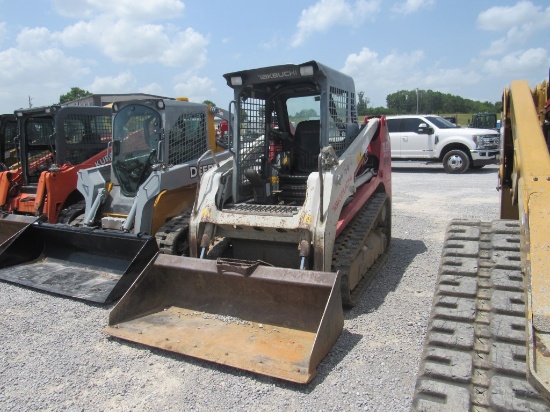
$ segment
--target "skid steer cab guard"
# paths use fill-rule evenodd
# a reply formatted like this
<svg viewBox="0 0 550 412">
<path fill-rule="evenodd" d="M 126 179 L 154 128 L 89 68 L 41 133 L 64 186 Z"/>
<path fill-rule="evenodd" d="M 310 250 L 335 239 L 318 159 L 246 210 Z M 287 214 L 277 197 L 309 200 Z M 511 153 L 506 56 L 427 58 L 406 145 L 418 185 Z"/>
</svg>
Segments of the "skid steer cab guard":
<svg viewBox="0 0 550 412">
<path fill-rule="evenodd" d="M 132 234 L 113 231 L 103 231 L 90 228 L 74 228 L 69 226 L 44 223 L 34 223 L 27 226 L 0 254 L 0 279 L 53 293 L 99 303 L 109 303 L 121 297 L 143 269 L 157 253 L 157 246 L 154 238 L 149 236 L 136 236 Z"/>
<path fill-rule="evenodd" d="M 315 375 L 317 366 L 337 340 L 343 327 L 343 315 L 338 285 L 339 277 L 329 273 L 309 271 L 296 279 L 296 270 L 261 265 L 256 262 L 242 262 L 236 267 L 233 262 L 226 265 L 223 260 L 213 261 L 159 254 L 140 276 L 111 312 L 106 332 L 115 337 L 230 366 L 299 383 L 308 383 Z"/>
</svg>

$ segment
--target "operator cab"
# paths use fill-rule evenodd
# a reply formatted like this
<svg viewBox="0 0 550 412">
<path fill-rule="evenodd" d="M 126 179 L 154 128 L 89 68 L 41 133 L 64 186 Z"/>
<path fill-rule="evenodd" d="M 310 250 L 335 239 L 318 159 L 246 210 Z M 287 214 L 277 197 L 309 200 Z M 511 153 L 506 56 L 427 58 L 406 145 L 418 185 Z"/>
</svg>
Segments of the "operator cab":
<svg viewBox="0 0 550 412">
<path fill-rule="evenodd" d="M 305 200 L 308 176 L 319 170 L 319 156 L 323 147 L 331 146 L 339 157 L 360 131 L 356 119 L 354 86 L 353 79 L 312 60 L 300 65 L 283 65 L 231 73 L 224 75 L 229 86 L 234 89 L 236 110 L 235 120 L 230 131 L 235 159 L 233 175 L 234 203 L 251 203 L 267 205 L 282 205 L 301 206 Z"/>
</svg>

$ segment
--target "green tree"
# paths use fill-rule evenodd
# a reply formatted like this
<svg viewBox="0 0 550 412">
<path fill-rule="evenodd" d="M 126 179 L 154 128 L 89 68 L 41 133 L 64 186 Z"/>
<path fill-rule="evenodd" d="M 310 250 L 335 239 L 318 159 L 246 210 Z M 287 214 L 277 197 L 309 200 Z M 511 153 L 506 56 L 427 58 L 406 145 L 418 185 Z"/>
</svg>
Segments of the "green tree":
<svg viewBox="0 0 550 412">
<path fill-rule="evenodd" d="M 307 119 L 312 118 L 319 117 L 319 115 L 314 109 L 310 108 L 311 109 L 304 109 L 300 111 L 295 113 L 294 117 L 296 118 Z"/>
<path fill-rule="evenodd" d="M 365 93 L 361 90 L 358 94 L 357 110 L 357 114 L 360 116 L 362 115 L 366 115 L 367 113 L 368 104 L 370 103 L 370 98 L 366 97 L 365 98 Z"/>
<path fill-rule="evenodd" d="M 418 106 L 418 113 L 467 113 L 486 112 L 499 113 L 501 110 L 501 102 L 491 103 L 487 101 L 483 102 L 475 101 L 458 96 L 430 90 L 415 90 L 410 91 L 402 90 L 387 95 L 386 100 L 388 109 L 398 114 L 415 114 Z"/>
<path fill-rule="evenodd" d="M 59 103 L 64 103 L 72 101 L 81 98 L 94 94 L 90 92 L 82 89 L 78 87 L 72 87 L 70 91 L 66 94 L 60 95 L 59 99 Z"/>
<path fill-rule="evenodd" d="M 214 107 L 216 107 L 216 105 L 213 101 L 206 99 L 208 100 L 204 100 L 203 103 L 204 104 Z"/>
</svg>

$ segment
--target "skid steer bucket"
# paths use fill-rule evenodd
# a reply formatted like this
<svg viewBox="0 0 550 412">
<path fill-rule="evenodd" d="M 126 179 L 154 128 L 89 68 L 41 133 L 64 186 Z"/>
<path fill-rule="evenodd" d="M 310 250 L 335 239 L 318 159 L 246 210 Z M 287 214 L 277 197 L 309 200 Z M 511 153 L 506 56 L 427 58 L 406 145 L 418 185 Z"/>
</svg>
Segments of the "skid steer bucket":
<svg viewBox="0 0 550 412">
<path fill-rule="evenodd" d="M 155 239 L 149 236 L 140 237 L 133 234 L 43 223 L 36 223 L 29 226 L 0 253 L 0 279 L 42 290 L 98 303 L 107 303 L 120 298 L 155 255 L 158 250 Z"/>
<path fill-rule="evenodd" d="M 298 383 L 308 383 L 315 375 L 317 366 L 335 343 L 343 328 L 343 313 L 340 292 L 340 274 L 258 266 L 245 271 L 240 267 L 217 261 L 158 254 L 110 313 L 106 333 L 122 339 Z"/>
<path fill-rule="evenodd" d="M 8 246 L 11 241 L 21 232 L 27 227 L 31 224 L 37 221 L 40 218 L 36 216 L 29 216 L 10 214 L 0 214 L 0 252 Z"/>
</svg>

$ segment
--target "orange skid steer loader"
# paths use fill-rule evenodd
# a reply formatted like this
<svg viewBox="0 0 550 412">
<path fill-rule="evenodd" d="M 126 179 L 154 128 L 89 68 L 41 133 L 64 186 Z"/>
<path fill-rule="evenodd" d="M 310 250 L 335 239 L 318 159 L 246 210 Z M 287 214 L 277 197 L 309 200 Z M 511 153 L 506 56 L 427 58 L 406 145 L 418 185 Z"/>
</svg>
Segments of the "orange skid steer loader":
<svg viewBox="0 0 550 412">
<path fill-rule="evenodd" d="M 190 257 L 157 255 L 111 312 L 106 332 L 115 337 L 299 383 L 307 383 L 315 376 L 317 366 L 336 342 L 343 328 L 343 306 L 354 306 L 387 256 L 391 235 L 391 179 L 390 146 L 385 118 L 373 118 L 362 129 L 357 122 L 354 84 L 351 78 L 317 62 L 312 61 L 299 65 L 285 65 L 241 71 L 224 75 L 235 96 L 229 111 L 236 114 L 231 123 L 228 142 L 233 156 L 203 175 L 189 223 Z"/>
<path fill-rule="evenodd" d="M 12 239 L 29 225 L 39 219 L 46 220 L 51 223 L 65 223 L 71 219 L 75 210 L 84 210 L 83 198 L 76 189 L 77 174 L 78 170 L 108 163 L 107 145 L 111 137 L 110 109 L 101 107 L 71 107 L 51 106 L 14 111 L 18 126 L 18 135 L 15 139 L 19 162 L 10 169 L 0 172 L 0 233 L 0 250 L 5 248 Z"/>
</svg>

